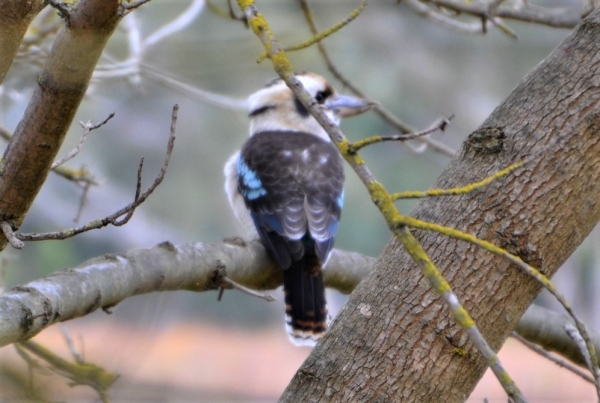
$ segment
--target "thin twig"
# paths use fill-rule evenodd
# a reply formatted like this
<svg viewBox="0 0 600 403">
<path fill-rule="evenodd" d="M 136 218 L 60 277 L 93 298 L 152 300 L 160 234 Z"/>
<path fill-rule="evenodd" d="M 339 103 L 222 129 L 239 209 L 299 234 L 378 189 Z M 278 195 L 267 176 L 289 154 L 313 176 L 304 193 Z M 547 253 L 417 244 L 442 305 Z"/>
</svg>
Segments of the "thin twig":
<svg viewBox="0 0 600 403">
<path fill-rule="evenodd" d="M 83 364 L 85 361 L 82 356 L 81 356 L 77 350 L 65 324 L 63 322 L 60 326 L 61 331 L 66 342 L 70 352 L 75 361 L 79 364 Z"/>
<path fill-rule="evenodd" d="M 142 41 L 141 46 L 142 50 L 146 50 L 151 46 L 157 44 L 166 38 L 181 31 L 194 22 L 194 21 L 203 10 L 205 4 L 204 0 L 192 0 L 188 7 L 180 14 L 175 19 L 164 25 L 149 35 Z"/>
<path fill-rule="evenodd" d="M 578 347 L 590 371 L 594 374 L 594 370 L 589 350 L 587 348 L 586 343 L 581 334 L 573 325 L 567 323 L 564 327 L 565 331 L 573 341 Z M 598 396 L 600 399 L 600 391 Z M 596 384 L 596 385 L 598 389 L 598 384 Z"/>
<path fill-rule="evenodd" d="M 120 376 L 108 372 L 101 367 L 90 363 L 70 362 L 56 355 L 50 350 L 35 342 L 29 340 L 15 344 L 16 348 L 25 350 L 48 363 L 51 370 L 55 373 L 72 381 L 74 385 L 86 385 L 94 389 L 103 401 L 107 401 L 107 391 Z"/>
<path fill-rule="evenodd" d="M 334 64 L 322 42 L 318 42 L 317 47 L 330 72 L 346 87 L 357 96 L 367 99 L 371 99 L 342 74 L 340 70 Z M 377 104 L 373 109 L 381 118 L 404 134 L 417 131 L 409 125 L 399 119 L 381 105 Z M 435 140 L 428 138 L 422 138 L 417 140 L 429 146 L 435 151 L 450 157 L 454 157 L 455 150 Z M 317 35 L 318 31 L 315 21 L 313 13 L 306 0 L 299 0 L 303 13 L 313 35 Z"/>
<path fill-rule="evenodd" d="M 222 282 L 233 288 L 243 292 L 249 295 L 263 299 L 269 302 L 275 301 L 276 298 L 269 294 L 265 294 L 257 292 L 249 288 L 243 286 L 237 283 L 225 276 L 221 278 Z"/>
<path fill-rule="evenodd" d="M 542 11 L 538 11 L 528 8 L 521 9 L 511 8 L 497 8 L 490 7 L 484 3 L 476 2 L 461 2 L 450 0 L 426 0 L 430 3 L 440 7 L 460 13 L 468 14 L 479 17 L 483 17 L 489 20 L 493 17 L 522 21 L 559 28 L 573 28 L 581 21 L 581 17 L 574 12 L 570 14 L 562 12 Z"/>
<path fill-rule="evenodd" d="M 140 203 L 136 204 L 140 198 L 142 177 L 142 172 L 143 168 L 144 158 L 142 157 L 139 164 L 137 173 L 136 190 L 134 198 L 134 203 L 132 204 L 132 208 L 128 209 L 128 210 L 124 218 L 118 221 L 116 219 L 111 223 L 115 226 L 121 226 L 126 224 L 132 217 L 134 212 L 137 205 L 142 204 Z"/>
<path fill-rule="evenodd" d="M 248 288 L 237 283 L 227 277 L 227 269 L 225 265 L 219 258 L 215 264 L 214 276 L 213 279 L 215 283 L 218 287 L 218 296 L 217 300 L 220 302 L 222 298 L 225 288 L 233 288 L 252 296 L 260 298 L 270 302 L 277 300 L 272 295 L 268 294 L 263 294 Z"/>
<path fill-rule="evenodd" d="M 393 141 L 404 141 L 413 140 L 430 134 L 436 131 L 444 131 L 447 126 L 454 115 L 449 116 L 451 117 L 440 119 L 426 129 L 416 132 L 405 134 L 386 136 L 372 136 L 352 143 L 348 145 L 348 153 L 354 153 L 366 146 L 380 142 Z"/>
<path fill-rule="evenodd" d="M 85 182 L 81 185 L 82 189 L 82 194 L 81 194 L 77 212 L 73 220 L 75 223 L 79 222 L 83 209 L 85 206 L 87 200 L 87 196 L 92 183 L 89 182 Z"/>
<path fill-rule="evenodd" d="M 128 222 L 137 207 L 145 201 L 161 183 L 165 176 L 174 146 L 175 140 L 177 117 L 179 107 L 176 103 L 173 108 L 171 121 L 170 134 L 164 161 L 161 170 L 150 187 L 144 193 L 140 195 L 141 183 L 141 171 L 143 164 L 143 158 L 138 169 L 136 190 L 133 202 L 116 212 L 104 218 L 95 220 L 83 226 L 54 232 L 42 233 L 16 233 L 15 237 L 23 241 L 35 241 L 55 239 L 66 239 L 87 231 L 104 227 L 109 225 L 120 226 Z M 126 216 L 120 220 L 119 220 L 121 216 Z"/>
<path fill-rule="evenodd" d="M 18 239 L 17 235 L 13 231 L 12 227 L 9 223 L 5 221 L 1 221 L 0 223 L 0 227 L 6 238 L 12 247 L 16 249 L 21 249 L 24 247 L 24 243 L 20 240 Z"/>
<path fill-rule="evenodd" d="M 406 4 L 410 6 L 417 14 L 438 24 L 463 33 L 473 34 L 486 33 L 488 20 L 486 18 L 483 23 L 486 24 L 482 28 L 482 23 L 478 22 L 474 23 L 469 23 L 458 21 L 447 16 L 436 10 L 434 10 L 419 0 L 406 0 Z"/>
<path fill-rule="evenodd" d="M 518 332 L 512 331 L 511 336 L 519 341 L 527 347 L 547 359 L 553 362 L 559 366 L 568 370 L 572 372 L 582 378 L 587 382 L 594 383 L 594 379 L 589 375 L 583 371 L 578 367 L 561 358 L 557 357 L 538 345 L 527 340 L 517 333 Z"/>
<path fill-rule="evenodd" d="M 69 152 L 66 156 L 52 164 L 51 169 L 54 169 L 68 161 L 76 156 L 80 151 L 86 139 L 88 134 L 92 131 L 102 126 L 108 122 L 112 117 L 116 114 L 113 112 L 104 120 L 98 123 L 92 124 L 90 120 L 86 123 L 80 122 L 80 124 L 84 130 L 82 134 L 79 142 L 75 148 Z"/>
<path fill-rule="evenodd" d="M 74 182 L 80 184 L 98 185 L 94 177 L 88 171 L 83 168 L 78 170 L 74 170 L 63 166 L 57 166 L 56 168 L 52 168 L 52 171 L 56 174 L 66 179 Z M 7 141 L 11 141 L 13 135 L 7 130 L 0 126 L 0 137 Z"/>
<path fill-rule="evenodd" d="M 352 11 L 349 17 L 338 23 L 319 33 L 314 33 L 312 37 L 307 40 L 295 45 L 289 46 L 284 48 L 284 51 L 288 52 L 295 51 L 307 48 L 313 44 L 321 42 L 322 40 L 340 30 L 358 17 L 367 5 L 367 0 L 362 0 L 358 7 Z M 257 63 L 261 63 L 269 55 L 265 49 L 257 59 Z"/>
<path fill-rule="evenodd" d="M 121 4 L 124 9 L 129 11 L 139 7 L 144 4 L 150 1 L 151 0 L 135 0 L 137 1 L 122 2 L 122 4 Z"/>
<path fill-rule="evenodd" d="M 212 12 L 221 17 L 229 19 L 236 21 L 241 21 L 247 26 L 247 22 L 244 16 L 239 17 L 236 13 L 231 0 L 228 0 L 228 6 L 227 10 L 224 9 L 215 4 L 212 0 L 206 0 L 207 5 Z"/>
<path fill-rule="evenodd" d="M 520 162 L 496 172 L 480 181 L 471 183 L 462 187 L 443 189 L 432 189 L 425 191 L 405 191 L 393 193 L 391 196 L 393 200 L 408 199 L 428 197 L 433 197 L 468 194 L 489 184 L 505 176 L 524 165 L 524 162 Z"/>
</svg>

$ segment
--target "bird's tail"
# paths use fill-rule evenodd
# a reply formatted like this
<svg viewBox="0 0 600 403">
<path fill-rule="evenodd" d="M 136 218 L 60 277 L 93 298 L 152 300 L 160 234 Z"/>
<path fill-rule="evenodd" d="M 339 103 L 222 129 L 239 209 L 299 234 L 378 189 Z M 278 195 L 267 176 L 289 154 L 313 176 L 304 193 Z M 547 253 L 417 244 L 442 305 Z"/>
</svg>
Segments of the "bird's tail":
<svg viewBox="0 0 600 403">
<path fill-rule="evenodd" d="M 284 288 L 286 311 L 286 327 L 292 341 L 295 345 L 314 345 L 327 328 L 327 311 L 323 278 L 321 270 L 321 264 L 315 255 L 308 255 L 296 262 L 292 262 L 291 266 L 283 271 L 284 281 Z"/>
</svg>

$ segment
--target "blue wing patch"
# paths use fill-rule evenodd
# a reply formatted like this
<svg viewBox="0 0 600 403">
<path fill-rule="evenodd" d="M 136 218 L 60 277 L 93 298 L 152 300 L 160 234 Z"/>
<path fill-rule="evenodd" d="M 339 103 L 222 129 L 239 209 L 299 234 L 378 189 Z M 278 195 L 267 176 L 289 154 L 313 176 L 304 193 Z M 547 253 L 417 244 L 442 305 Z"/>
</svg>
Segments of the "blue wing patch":
<svg viewBox="0 0 600 403">
<path fill-rule="evenodd" d="M 256 172 L 250 169 L 241 156 L 237 160 L 237 172 L 238 176 L 241 180 L 240 192 L 244 198 L 246 198 L 249 200 L 254 200 L 258 198 L 267 194 L 267 193 L 263 186 L 261 181 Z"/>
</svg>

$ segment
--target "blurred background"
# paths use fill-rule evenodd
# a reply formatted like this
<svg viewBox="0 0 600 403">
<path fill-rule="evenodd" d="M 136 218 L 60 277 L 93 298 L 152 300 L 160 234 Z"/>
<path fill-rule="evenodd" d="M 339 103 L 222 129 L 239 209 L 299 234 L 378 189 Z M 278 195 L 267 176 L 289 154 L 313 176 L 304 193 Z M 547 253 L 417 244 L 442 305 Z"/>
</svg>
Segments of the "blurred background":
<svg viewBox="0 0 600 403">
<path fill-rule="evenodd" d="M 101 185 L 90 188 L 78 223 L 74 223 L 83 189 L 51 173 L 22 228 L 22 232 L 46 232 L 67 228 L 109 215 L 128 204 L 134 196 L 138 161 L 145 156 L 144 185 L 150 185 L 162 164 L 168 137 L 172 105 L 180 104 L 176 145 L 165 181 L 135 213 L 128 225 L 89 232 L 68 240 L 28 243 L 23 251 L 6 250 L 3 255 L 5 289 L 20 285 L 102 254 L 150 247 L 167 240 L 173 243 L 218 242 L 227 236 L 242 235 L 230 210 L 223 188 L 223 164 L 247 138 L 248 124 L 243 101 L 275 76 L 269 61 L 255 62 L 263 47 L 245 24 L 222 17 L 202 1 L 175 0 L 148 3 L 126 17 L 110 42 L 76 121 L 102 121 L 113 111 L 116 115 L 108 124 L 92 132 L 79 155 L 66 164 L 72 168 L 86 167 Z M 112 401 L 275 401 L 310 350 L 289 344 L 283 325 L 282 297 L 272 304 L 231 290 L 217 303 L 217 293 L 170 292 L 129 298 L 114 309 L 112 316 L 101 311 L 64 324 L 87 360 L 122 375 L 111 392 Z M 423 18 L 407 5 L 390 0 L 370 3 L 356 21 L 323 42 L 338 69 L 358 87 L 406 123 L 421 130 L 441 117 L 456 115 L 447 131 L 432 137 L 454 150 L 492 112 L 517 84 L 567 36 L 571 31 L 509 21 L 519 40 L 494 29 L 474 35 L 457 32 Z M 391 190 L 419 190 L 428 189 L 450 158 L 433 150 L 393 143 L 371 146 L 362 154 L 375 175 Z M 347 170 L 346 204 L 335 247 L 377 256 L 391 236 L 360 182 Z M 593 401 L 593 387 L 579 384 L 571 375 L 530 358 L 523 364 L 525 350 L 511 340 L 501 358 L 513 361 L 516 381 L 532 401 L 556 401 L 560 389 L 568 393 L 557 401 Z M 598 331 L 599 277 L 598 231 L 594 231 L 555 278 L 559 288 L 567 295 L 590 326 Z M 36 43 L 37 56 L 18 59 L 0 89 L 0 125 L 12 133 L 23 113 L 54 36 L 50 35 Z M 280 42 L 293 45 L 311 36 L 297 1 L 263 0 L 257 3 Z M 22 382 L 28 385 L 27 368 L 9 345 L 0 352 L 0 402 L 27 401 L 17 386 Z M 36 376 L 34 384 L 41 397 L 69 401 L 97 401 L 97 397 L 86 387 L 69 388 L 55 376 Z M 343 122 L 342 128 L 351 141 L 375 134 L 390 135 L 398 132 L 372 112 Z M 358 2 L 323 0 L 310 3 L 321 30 L 346 18 Z M 288 54 L 296 71 L 313 71 L 328 77 L 340 93 L 348 92 L 327 69 L 316 47 Z M 495 381 L 486 375 L 471 401 L 507 401 Z M 59 327 L 53 326 L 35 339 L 65 357 L 69 355 Z M 74 123 L 59 156 L 65 155 L 77 145 L 83 128 Z M 330 312 L 335 315 L 347 297 L 332 291 L 328 297 Z M 545 6 L 574 8 L 575 1 L 542 1 Z M 41 16 L 45 24 L 60 23 L 52 9 Z M 402 202 L 400 211 L 409 214 L 415 202 Z M 542 295 L 539 303 L 553 307 L 551 300 Z M 227 2 L 214 0 L 215 4 L 226 10 Z M 551 377 L 569 382 L 566 389 Z"/>
</svg>

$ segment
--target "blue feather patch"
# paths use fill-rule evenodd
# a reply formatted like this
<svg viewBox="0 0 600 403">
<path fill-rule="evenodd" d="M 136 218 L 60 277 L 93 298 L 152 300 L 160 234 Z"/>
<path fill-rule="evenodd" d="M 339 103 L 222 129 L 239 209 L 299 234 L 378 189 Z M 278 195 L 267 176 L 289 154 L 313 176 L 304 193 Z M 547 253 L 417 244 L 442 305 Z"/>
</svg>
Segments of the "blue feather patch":
<svg viewBox="0 0 600 403">
<path fill-rule="evenodd" d="M 266 195 L 266 191 L 263 186 L 261 181 L 256 172 L 250 169 L 241 156 L 237 162 L 237 171 L 238 177 L 242 179 L 243 186 L 240 186 L 240 191 L 241 195 L 249 200 L 254 200 L 262 196 Z"/>
</svg>

